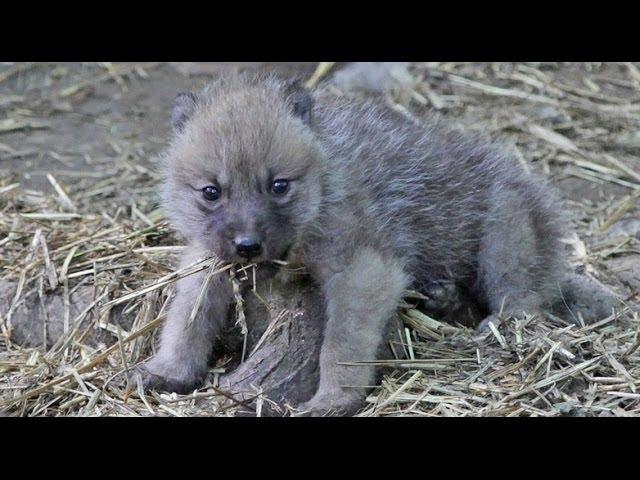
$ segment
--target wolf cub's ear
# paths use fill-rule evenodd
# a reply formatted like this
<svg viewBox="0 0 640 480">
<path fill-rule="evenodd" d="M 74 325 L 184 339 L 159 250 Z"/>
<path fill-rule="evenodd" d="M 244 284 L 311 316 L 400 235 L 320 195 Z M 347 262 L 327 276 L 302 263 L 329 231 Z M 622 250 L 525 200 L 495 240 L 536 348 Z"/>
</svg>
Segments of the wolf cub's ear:
<svg viewBox="0 0 640 480">
<path fill-rule="evenodd" d="M 174 101 L 173 110 L 171 118 L 173 130 L 179 133 L 183 131 L 185 125 L 194 112 L 198 102 L 198 98 L 196 94 L 189 92 L 184 92 L 177 95 Z"/>
<path fill-rule="evenodd" d="M 294 114 L 302 120 L 305 124 L 309 125 L 311 122 L 311 115 L 314 102 L 310 92 L 304 87 L 299 79 L 294 79 L 286 82 L 284 89 L 285 94 Z"/>
</svg>

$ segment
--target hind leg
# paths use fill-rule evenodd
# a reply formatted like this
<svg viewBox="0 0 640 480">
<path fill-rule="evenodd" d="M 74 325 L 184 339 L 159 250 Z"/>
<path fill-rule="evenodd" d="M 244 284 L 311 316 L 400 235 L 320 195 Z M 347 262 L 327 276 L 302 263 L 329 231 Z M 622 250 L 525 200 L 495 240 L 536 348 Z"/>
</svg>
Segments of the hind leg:
<svg viewBox="0 0 640 480">
<path fill-rule="evenodd" d="M 494 194 L 490 213 L 485 223 L 479 251 L 478 288 L 491 313 L 479 326 L 479 330 L 487 329 L 489 322 L 497 324 L 499 319 L 527 314 L 541 314 L 543 308 L 547 307 L 552 300 L 554 287 L 557 282 L 561 251 L 559 241 L 560 233 L 555 224 L 556 218 L 530 184 L 521 184 L 511 189 L 505 187 Z"/>
<path fill-rule="evenodd" d="M 587 324 L 602 320 L 612 314 L 618 300 L 614 292 L 604 286 L 584 275 L 568 272 L 563 278 L 559 286 L 559 297 L 553 308 L 555 314 L 579 324 L 578 315 Z"/>
</svg>

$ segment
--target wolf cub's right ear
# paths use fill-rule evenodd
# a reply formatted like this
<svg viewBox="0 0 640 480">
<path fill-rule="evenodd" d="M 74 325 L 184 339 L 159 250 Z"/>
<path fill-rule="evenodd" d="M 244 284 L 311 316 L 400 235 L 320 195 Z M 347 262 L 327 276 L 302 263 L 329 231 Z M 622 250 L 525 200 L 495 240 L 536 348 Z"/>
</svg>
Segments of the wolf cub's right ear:
<svg viewBox="0 0 640 480">
<path fill-rule="evenodd" d="M 174 101 L 172 116 L 171 118 L 172 126 L 175 132 L 180 133 L 183 131 L 184 127 L 194 112 L 198 102 L 198 98 L 196 94 L 189 92 L 184 92 L 177 95 Z"/>
</svg>

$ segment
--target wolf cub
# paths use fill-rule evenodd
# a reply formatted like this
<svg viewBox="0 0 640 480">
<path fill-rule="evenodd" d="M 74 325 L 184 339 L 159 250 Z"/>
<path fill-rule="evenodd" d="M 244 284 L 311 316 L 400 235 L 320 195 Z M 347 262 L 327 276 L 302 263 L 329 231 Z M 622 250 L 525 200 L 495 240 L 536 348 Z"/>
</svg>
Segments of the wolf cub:
<svg viewBox="0 0 640 480">
<path fill-rule="evenodd" d="M 170 219 L 189 244 L 182 261 L 186 265 L 211 253 L 228 262 L 271 264 L 274 259 L 303 265 L 324 292 L 327 321 L 320 358 L 320 383 L 316 394 L 299 408 L 315 416 L 331 412 L 350 415 L 358 408 L 374 378 L 374 367 L 344 365 L 344 363 L 373 361 L 406 289 L 424 290 L 441 281 L 464 285 L 485 305 L 489 314 L 483 326 L 502 316 L 534 315 L 554 301 L 563 266 L 560 217 L 553 194 L 541 181 L 526 173 L 512 156 L 478 137 L 463 134 L 435 120 L 418 125 L 377 101 L 358 102 L 323 93 L 311 94 L 297 82 L 272 76 L 227 75 L 197 94 L 180 94 L 176 99 L 172 119 L 174 135 L 164 154 L 165 178 L 163 202 Z M 204 272 L 179 281 L 157 353 L 145 366 L 145 386 L 186 393 L 204 379 L 214 340 L 234 297 L 230 283 L 221 276 L 214 277 L 194 323 L 186 325 L 203 282 Z"/>
</svg>

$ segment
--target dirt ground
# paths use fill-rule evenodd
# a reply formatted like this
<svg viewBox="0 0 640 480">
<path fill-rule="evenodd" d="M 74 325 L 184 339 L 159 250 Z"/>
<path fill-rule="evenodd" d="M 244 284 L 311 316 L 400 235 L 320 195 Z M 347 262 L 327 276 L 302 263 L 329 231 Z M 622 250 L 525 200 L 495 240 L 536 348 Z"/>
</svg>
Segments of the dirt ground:
<svg viewBox="0 0 640 480">
<path fill-rule="evenodd" d="M 396 108 L 417 121 L 429 110 L 435 110 L 466 127 L 503 139 L 528 169 L 543 174 L 559 189 L 578 235 L 572 245 L 575 263 L 613 290 L 634 310 L 640 303 L 640 121 L 640 63 L 415 63 L 407 65 L 410 75 L 401 92 L 392 94 Z M 99 63 L 55 64 L 0 64 L 0 176 L 6 180 L 2 186 L 15 182 L 35 196 L 39 190 L 48 194 L 55 192 L 46 174 L 52 174 L 72 199 L 83 196 L 91 188 L 90 202 L 82 202 L 81 213 L 113 215 L 122 206 L 133 206 L 145 216 L 156 210 L 156 179 L 154 155 L 167 143 L 171 103 L 177 92 L 195 89 L 223 71 L 233 69 L 270 69 L 308 79 L 316 71 L 317 63 L 271 63 L 165 63 L 123 64 Z M 328 84 L 347 64 L 336 64 L 321 80 Z M 121 186 L 114 188 L 110 181 L 116 176 L 122 178 Z M 1 227 L 0 240 L 10 234 Z M 0 215 L 13 213 L 6 209 Z"/>
</svg>

